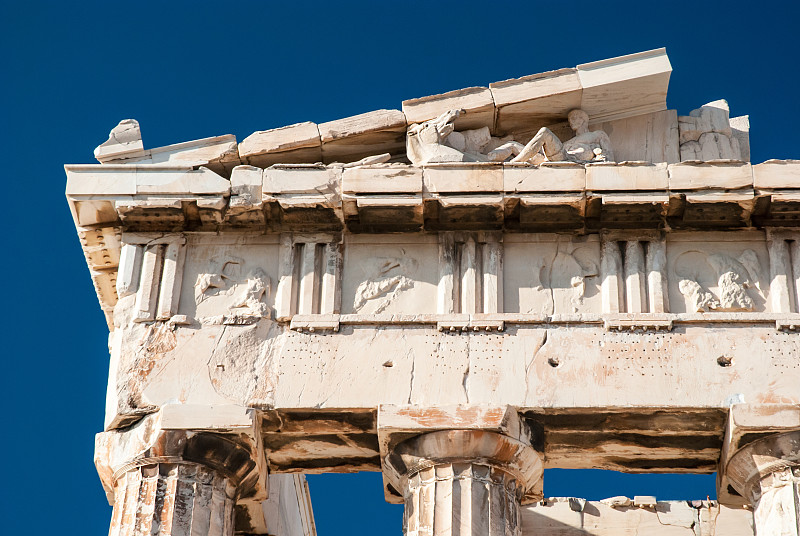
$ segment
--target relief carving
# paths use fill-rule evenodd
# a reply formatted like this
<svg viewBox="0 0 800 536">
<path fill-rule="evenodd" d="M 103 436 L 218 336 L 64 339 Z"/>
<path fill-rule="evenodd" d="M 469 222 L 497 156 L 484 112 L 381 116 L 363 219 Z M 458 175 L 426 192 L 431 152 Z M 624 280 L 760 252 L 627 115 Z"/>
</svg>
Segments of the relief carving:
<svg viewBox="0 0 800 536">
<path fill-rule="evenodd" d="M 679 291 L 687 298 L 690 312 L 708 312 L 712 311 L 725 312 L 750 311 L 756 310 L 756 303 L 749 289 L 761 297 L 760 278 L 760 265 L 755 251 L 747 249 L 737 258 L 721 253 L 707 255 L 698 251 L 689 251 L 682 254 L 676 261 L 675 273 L 679 278 Z M 717 291 L 716 295 L 701 284 L 708 273 L 713 273 L 716 279 Z"/>
<path fill-rule="evenodd" d="M 451 110 L 436 118 L 422 123 L 409 126 L 407 133 L 407 156 L 414 165 L 448 162 L 484 162 L 495 161 L 500 162 L 513 155 L 519 154 L 524 146 L 508 137 L 501 139 L 490 135 L 488 127 L 460 132 L 455 131 L 454 122 L 457 117 L 462 114 L 464 110 Z"/>
<path fill-rule="evenodd" d="M 356 290 L 353 311 L 357 313 L 377 314 L 382 312 L 404 291 L 414 286 L 414 280 L 409 277 L 416 271 L 418 265 L 417 261 L 406 256 L 404 250 L 400 250 L 400 257 L 372 257 L 362 268 L 366 271 L 368 279 L 360 283 Z"/>
<path fill-rule="evenodd" d="M 604 131 L 588 131 L 589 117 L 587 113 L 579 109 L 574 109 L 568 113 L 569 124 L 575 133 L 574 137 L 563 143 L 551 130 L 543 126 L 511 162 L 528 162 L 537 164 L 544 160 L 551 161 L 592 162 L 615 161 L 609 137 Z"/>
<path fill-rule="evenodd" d="M 556 313 L 577 313 L 583 305 L 586 294 L 586 280 L 599 275 L 598 264 L 591 258 L 595 255 L 589 247 L 576 247 L 571 243 L 559 243 L 554 257 L 549 261 L 544 257 L 537 257 L 531 260 L 532 268 L 531 290 L 533 291 L 533 298 L 529 303 L 529 308 L 520 312 L 527 313 L 551 314 Z"/>
<path fill-rule="evenodd" d="M 538 256 L 531 260 L 532 267 L 531 290 L 532 294 L 531 299 L 527 308 L 523 308 L 522 313 L 536 313 L 548 315 L 553 313 L 554 309 L 554 303 L 551 291 L 549 287 L 549 265 L 544 257 Z"/>
<path fill-rule="evenodd" d="M 720 309 L 720 303 L 711 293 L 706 291 L 695 281 L 691 279 L 682 279 L 679 283 L 679 289 L 682 294 L 689 299 L 692 312 L 705 312 Z"/>
<path fill-rule="evenodd" d="M 204 323 L 251 323 L 265 317 L 269 317 L 269 310 L 266 301 L 271 289 L 271 280 L 264 270 L 258 267 L 244 271 L 245 260 L 237 257 L 228 256 L 223 258 L 213 257 L 210 262 L 213 270 L 200 274 L 195 285 L 195 301 L 197 305 L 209 300 L 221 300 L 219 307 L 228 313 L 200 319 Z"/>
<path fill-rule="evenodd" d="M 550 129 L 544 127 L 525 145 L 513 140 L 512 136 L 501 138 L 491 136 L 488 127 L 460 132 L 454 131 L 454 121 L 464 111 L 451 110 L 430 121 L 409 126 L 407 133 L 407 156 L 414 165 L 445 162 L 503 162 L 515 157 L 509 161 L 538 164 L 545 161 L 598 162 L 615 160 L 608 135 L 602 131 L 589 131 L 589 115 L 582 110 L 576 109 L 569 112 L 568 121 L 576 136 L 563 143 Z"/>
</svg>

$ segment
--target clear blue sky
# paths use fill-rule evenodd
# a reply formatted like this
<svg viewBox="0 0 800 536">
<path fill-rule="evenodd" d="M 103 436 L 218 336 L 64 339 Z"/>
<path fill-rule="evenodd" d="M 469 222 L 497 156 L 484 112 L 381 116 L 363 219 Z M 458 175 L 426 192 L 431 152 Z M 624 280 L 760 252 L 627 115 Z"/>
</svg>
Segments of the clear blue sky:
<svg viewBox="0 0 800 536">
<path fill-rule="evenodd" d="M 800 156 L 796 147 L 800 110 L 797 104 L 800 2 L 581 2 L 441 2 L 151 2 L 48 2 L 3 0 L 0 4 L 0 134 L 5 155 L 1 169 L 6 193 L 2 323 L 2 458 L 6 464 L 0 498 L 4 534 L 105 534 L 110 512 L 92 465 L 93 434 L 101 429 L 108 361 L 105 324 L 96 299 L 63 194 L 63 163 L 92 163 L 92 150 L 121 118 L 138 118 L 147 148 L 230 132 L 242 139 L 252 132 L 307 120 L 321 122 L 381 108 L 399 108 L 402 100 L 665 46 L 673 66 L 668 105 L 683 114 L 708 101 L 726 97 L 734 115 L 751 114 L 752 161 Z M 379 474 L 311 477 L 311 488 L 320 536 L 401 533 L 401 507 L 383 504 Z M 638 477 L 564 471 L 546 474 L 545 493 L 599 498 L 619 494 L 652 494 L 662 498 L 703 498 L 714 493 L 713 477 Z"/>
</svg>

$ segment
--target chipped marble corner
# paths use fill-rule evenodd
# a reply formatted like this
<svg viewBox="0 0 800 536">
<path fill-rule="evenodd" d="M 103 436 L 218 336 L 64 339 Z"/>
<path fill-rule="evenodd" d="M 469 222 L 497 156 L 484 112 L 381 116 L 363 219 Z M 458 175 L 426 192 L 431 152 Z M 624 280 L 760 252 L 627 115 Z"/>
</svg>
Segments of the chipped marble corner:
<svg viewBox="0 0 800 536">
<path fill-rule="evenodd" d="M 178 326 L 168 322 L 134 323 L 126 328 L 115 331 L 111 339 L 111 355 L 106 407 L 105 429 L 124 428 L 167 403 L 223 405 L 235 404 L 262 407 L 271 405 L 274 382 L 270 379 L 274 356 L 281 348 L 283 328 L 265 318 L 248 322 L 236 322 L 237 317 L 229 317 L 226 323 Z"/>
<path fill-rule="evenodd" d="M 131 158 L 145 155 L 139 123 L 134 119 L 124 119 L 110 131 L 108 140 L 99 145 L 94 151 L 94 155 L 97 160 L 102 163 L 125 158 Z"/>
</svg>

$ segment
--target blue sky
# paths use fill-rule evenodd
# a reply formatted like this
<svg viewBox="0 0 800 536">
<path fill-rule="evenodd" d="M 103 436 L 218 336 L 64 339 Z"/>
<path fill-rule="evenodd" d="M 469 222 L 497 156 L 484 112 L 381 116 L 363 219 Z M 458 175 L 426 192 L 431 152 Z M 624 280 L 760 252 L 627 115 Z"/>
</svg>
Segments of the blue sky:
<svg viewBox="0 0 800 536">
<path fill-rule="evenodd" d="M 322 122 L 380 108 L 399 108 L 402 100 L 665 46 L 673 66 L 668 105 L 684 114 L 706 102 L 726 97 L 733 115 L 750 114 L 752 160 L 800 157 L 796 147 L 800 108 L 797 104 L 800 2 L 502 2 L 301 2 L 48 2 L 0 2 L 0 136 L 6 154 L 1 170 L 6 196 L 2 323 L 4 338 L 0 392 L 3 411 L 2 458 L 7 465 L 0 495 L 5 533 L 105 534 L 110 512 L 92 464 L 93 434 L 101 429 L 108 361 L 106 331 L 65 200 L 63 163 L 92 163 L 92 150 L 123 117 L 139 119 L 146 148 L 232 132 L 240 140 L 252 132 L 307 120 Z M 401 534 L 401 508 L 383 503 L 378 474 L 310 478 L 319 535 L 384 533 Z M 714 493 L 713 477 L 656 477 L 556 471 L 546 475 L 545 493 L 599 498 L 619 494 L 651 494 L 663 498 L 703 498 Z M 360 516 L 349 514 L 355 503 Z"/>
</svg>

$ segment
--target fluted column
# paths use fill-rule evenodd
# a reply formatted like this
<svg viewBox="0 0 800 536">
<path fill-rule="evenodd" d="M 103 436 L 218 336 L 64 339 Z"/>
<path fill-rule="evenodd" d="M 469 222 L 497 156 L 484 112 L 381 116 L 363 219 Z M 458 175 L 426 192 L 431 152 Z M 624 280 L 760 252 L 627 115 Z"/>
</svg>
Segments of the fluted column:
<svg viewBox="0 0 800 536">
<path fill-rule="evenodd" d="M 152 535 L 169 536 L 199 535 L 206 536 L 229 536 L 233 534 L 233 518 L 236 490 L 230 479 L 215 471 L 198 464 L 184 463 L 159 463 L 138 467 L 128 471 L 117 480 L 114 492 L 115 499 L 109 535 L 114 536 Z"/>
<path fill-rule="evenodd" d="M 437 535 L 469 535 L 474 534 L 511 535 L 519 534 L 520 521 L 519 506 L 519 493 L 515 477 L 494 466 L 472 463 L 440 464 L 420 470 L 409 476 L 404 498 L 404 533 L 408 536 Z"/>
<path fill-rule="evenodd" d="M 727 476 L 734 488 L 752 503 L 757 536 L 800 536 L 800 430 L 771 435 L 747 444 L 733 455 L 727 465 Z"/>
<path fill-rule="evenodd" d="M 244 425 L 232 427 L 219 433 L 175 427 L 180 410 L 149 415 L 132 427 L 98 434 L 96 441 L 95 462 L 114 509 L 108 536 L 234 536 L 234 506 L 238 498 L 266 498 L 266 469 L 257 443 L 258 435 Z"/>
<path fill-rule="evenodd" d="M 389 477 L 395 488 L 402 491 L 405 506 L 404 519 L 404 533 L 409 536 L 516 536 L 520 534 L 520 503 L 524 493 L 538 483 L 542 474 L 542 464 L 538 455 L 529 444 L 499 433 L 476 430 L 447 430 L 427 433 L 405 441 L 396 446 L 385 460 L 391 469 Z"/>
</svg>

